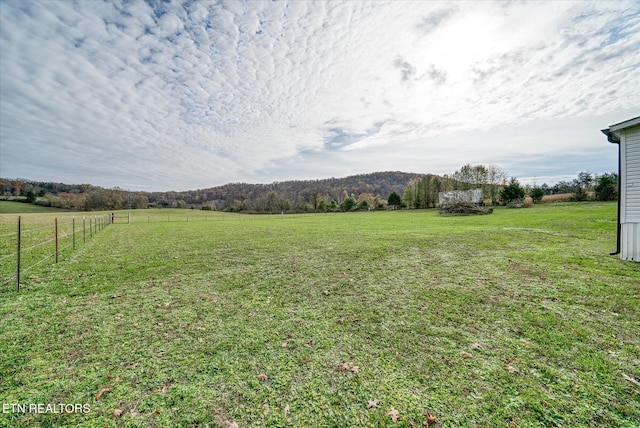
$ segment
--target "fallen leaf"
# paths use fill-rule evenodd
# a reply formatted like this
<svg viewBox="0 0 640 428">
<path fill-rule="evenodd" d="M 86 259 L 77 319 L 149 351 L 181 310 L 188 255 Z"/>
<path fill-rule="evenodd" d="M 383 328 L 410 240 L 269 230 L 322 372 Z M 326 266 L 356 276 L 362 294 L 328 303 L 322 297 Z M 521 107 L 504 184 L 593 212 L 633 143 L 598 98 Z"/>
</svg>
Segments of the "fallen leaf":
<svg viewBox="0 0 640 428">
<path fill-rule="evenodd" d="M 472 355 L 469 353 L 465 351 L 462 351 L 460 354 L 463 358 L 468 359 L 468 358 L 472 358 Z"/>
<path fill-rule="evenodd" d="M 475 343 L 471 345 L 471 349 L 474 350 L 482 350 L 483 348 L 483 346 L 481 344 Z"/>
<path fill-rule="evenodd" d="M 101 389 L 95 397 L 95 400 L 99 400 L 102 396 L 105 393 L 111 390 L 110 389 L 108 386 L 105 386 L 105 387 Z"/>
<path fill-rule="evenodd" d="M 340 369 L 342 371 L 350 371 L 354 373 L 359 373 L 359 366 L 354 365 L 352 362 L 347 362 L 343 364 Z"/>
<path fill-rule="evenodd" d="M 399 412 L 394 408 L 392 406 L 387 415 L 390 416 L 393 422 L 398 422 L 399 420 Z"/>
<path fill-rule="evenodd" d="M 123 411 L 120 409 L 115 409 L 112 413 L 112 419 L 116 419 L 122 415 Z"/>
<path fill-rule="evenodd" d="M 239 428 L 239 425 L 235 422 L 230 422 L 229 424 L 228 422 L 227 428 Z"/>
<path fill-rule="evenodd" d="M 427 426 L 429 426 L 437 423 L 437 419 L 436 416 L 427 411 L 425 417 L 426 415 L 426 422 Z"/>
<path fill-rule="evenodd" d="M 330 293 L 330 291 L 328 290 L 324 290 L 323 293 L 325 295 L 329 295 Z"/>
<path fill-rule="evenodd" d="M 286 333 L 286 335 L 288 339 L 292 339 L 294 337 L 293 334 L 289 333 Z"/>
<path fill-rule="evenodd" d="M 451 365 L 453 364 L 451 360 L 449 358 L 445 358 L 445 362 L 447 365 Z"/>
<path fill-rule="evenodd" d="M 507 365 L 509 366 L 507 368 L 510 373 L 517 373 L 520 371 L 517 368 L 511 365 Z"/>
<path fill-rule="evenodd" d="M 367 405 L 367 409 L 378 408 L 378 406 L 379 400 L 369 400 Z"/>
<path fill-rule="evenodd" d="M 119 294 L 115 294 L 110 297 L 113 298 L 113 299 L 121 297 L 121 295 Z"/>
<path fill-rule="evenodd" d="M 269 378 L 268 377 L 266 374 L 262 373 L 257 376 L 258 381 L 265 381 Z"/>
<path fill-rule="evenodd" d="M 339 323 L 344 323 L 344 321 L 345 321 L 343 317 L 340 318 L 336 321 Z"/>
<path fill-rule="evenodd" d="M 281 345 L 282 348 L 287 348 L 288 346 L 288 342 L 282 342 Z"/>
<path fill-rule="evenodd" d="M 157 355 L 158 358 L 163 358 L 165 355 L 165 353 L 163 352 L 159 352 Z"/>
<path fill-rule="evenodd" d="M 288 404 L 287 404 L 284 409 L 284 416 L 286 419 L 289 412 L 290 408 Z"/>
<path fill-rule="evenodd" d="M 636 380 L 636 379 L 629 376 L 624 373 L 623 372 L 622 376 L 624 379 L 629 381 L 636 385 L 640 386 L 640 382 Z"/>
<path fill-rule="evenodd" d="M 161 413 L 160 410 L 155 410 L 154 414 L 155 413 L 157 415 L 159 415 Z"/>
<path fill-rule="evenodd" d="M 166 394 L 168 390 L 169 386 L 169 385 L 167 382 L 162 388 L 157 391 L 163 394 Z"/>
</svg>

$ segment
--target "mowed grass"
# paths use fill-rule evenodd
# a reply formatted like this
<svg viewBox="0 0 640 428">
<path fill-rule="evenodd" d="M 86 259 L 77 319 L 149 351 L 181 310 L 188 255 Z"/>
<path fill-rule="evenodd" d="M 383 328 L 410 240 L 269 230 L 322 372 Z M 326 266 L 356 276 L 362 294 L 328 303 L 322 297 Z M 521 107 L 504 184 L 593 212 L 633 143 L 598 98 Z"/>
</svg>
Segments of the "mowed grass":
<svg viewBox="0 0 640 428">
<path fill-rule="evenodd" d="M 90 403 L 90 413 L 50 414 L 1 413 L 1 426 L 156 426 L 160 427 L 233 426 L 426 426 L 426 411 L 437 417 L 438 426 L 599 426 L 637 427 L 640 421 L 640 326 L 640 265 L 607 254 L 615 248 L 616 203 L 545 204 L 526 209 L 497 208 L 492 215 L 475 217 L 441 217 L 433 210 L 295 216 L 245 217 L 248 221 L 144 222 L 145 211 L 135 212 L 132 224 L 114 223 L 63 262 L 31 274 L 20 293 L 4 289 L 0 294 L 0 400 L 4 403 Z"/>
<path fill-rule="evenodd" d="M 65 211 L 60 209 L 25 203 L 20 202 L 8 201 L 0 201 L 0 214 L 7 214 L 38 213 L 61 212 Z"/>
</svg>

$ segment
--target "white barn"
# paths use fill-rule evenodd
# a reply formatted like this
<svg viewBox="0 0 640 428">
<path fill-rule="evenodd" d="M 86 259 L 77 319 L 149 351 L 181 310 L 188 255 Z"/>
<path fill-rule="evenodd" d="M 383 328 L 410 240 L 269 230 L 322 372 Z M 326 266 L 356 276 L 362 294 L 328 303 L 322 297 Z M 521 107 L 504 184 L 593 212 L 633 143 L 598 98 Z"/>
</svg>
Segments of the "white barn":
<svg viewBox="0 0 640 428">
<path fill-rule="evenodd" d="M 620 259 L 640 262 L 640 116 L 614 125 L 600 131 L 607 136 L 609 142 L 618 144 L 619 152 L 619 192 L 617 249 L 613 254 L 620 254 Z"/>
</svg>

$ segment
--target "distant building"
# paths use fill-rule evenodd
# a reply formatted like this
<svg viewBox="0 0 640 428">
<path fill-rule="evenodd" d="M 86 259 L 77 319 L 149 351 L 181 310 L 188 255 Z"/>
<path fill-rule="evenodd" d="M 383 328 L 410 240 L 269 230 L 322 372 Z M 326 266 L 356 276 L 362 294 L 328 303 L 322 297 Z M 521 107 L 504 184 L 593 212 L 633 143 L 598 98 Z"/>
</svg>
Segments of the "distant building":
<svg viewBox="0 0 640 428">
<path fill-rule="evenodd" d="M 614 125 L 600 131 L 607 136 L 609 142 L 618 144 L 619 152 L 619 192 L 617 250 L 613 254 L 620 254 L 620 259 L 640 262 L 640 116 Z"/>
<path fill-rule="evenodd" d="M 439 206 L 445 206 L 450 205 L 458 203 L 470 203 L 478 205 L 483 205 L 483 193 L 482 189 L 473 189 L 471 190 L 461 191 L 457 191 L 439 192 L 438 196 L 439 198 Z"/>
</svg>

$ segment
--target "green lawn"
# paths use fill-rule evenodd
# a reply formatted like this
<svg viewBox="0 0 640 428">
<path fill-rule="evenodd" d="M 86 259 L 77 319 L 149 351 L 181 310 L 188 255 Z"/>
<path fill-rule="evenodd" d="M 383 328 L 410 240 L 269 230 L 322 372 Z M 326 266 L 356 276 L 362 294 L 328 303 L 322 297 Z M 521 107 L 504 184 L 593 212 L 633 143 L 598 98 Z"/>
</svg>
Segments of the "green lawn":
<svg viewBox="0 0 640 428">
<path fill-rule="evenodd" d="M 0 214 L 11 214 L 34 213 L 60 212 L 64 212 L 61 209 L 48 207 L 20 202 L 0 200 Z"/>
<path fill-rule="evenodd" d="M 640 426 L 640 265 L 607 254 L 615 248 L 616 203 L 544 204 L 526 209 L 497 208 L 491 216 L 443 217 L 433 210 L 286 216 L 243 216 L 206 212 L 155 210 L 133 212 L 131 225 L 122 221 L 110 226 L 56 265 L 30 271 L 19 294 L 10 285 L 0 291 L 0 402 L 89 404 L 90 413 L 44 414 L 1 413 L 0 426 L 149 426 L 168 427 L 213 426 L 331 426 L 425 426 L 428 411 L 442 427 Z"/>
</svg>

